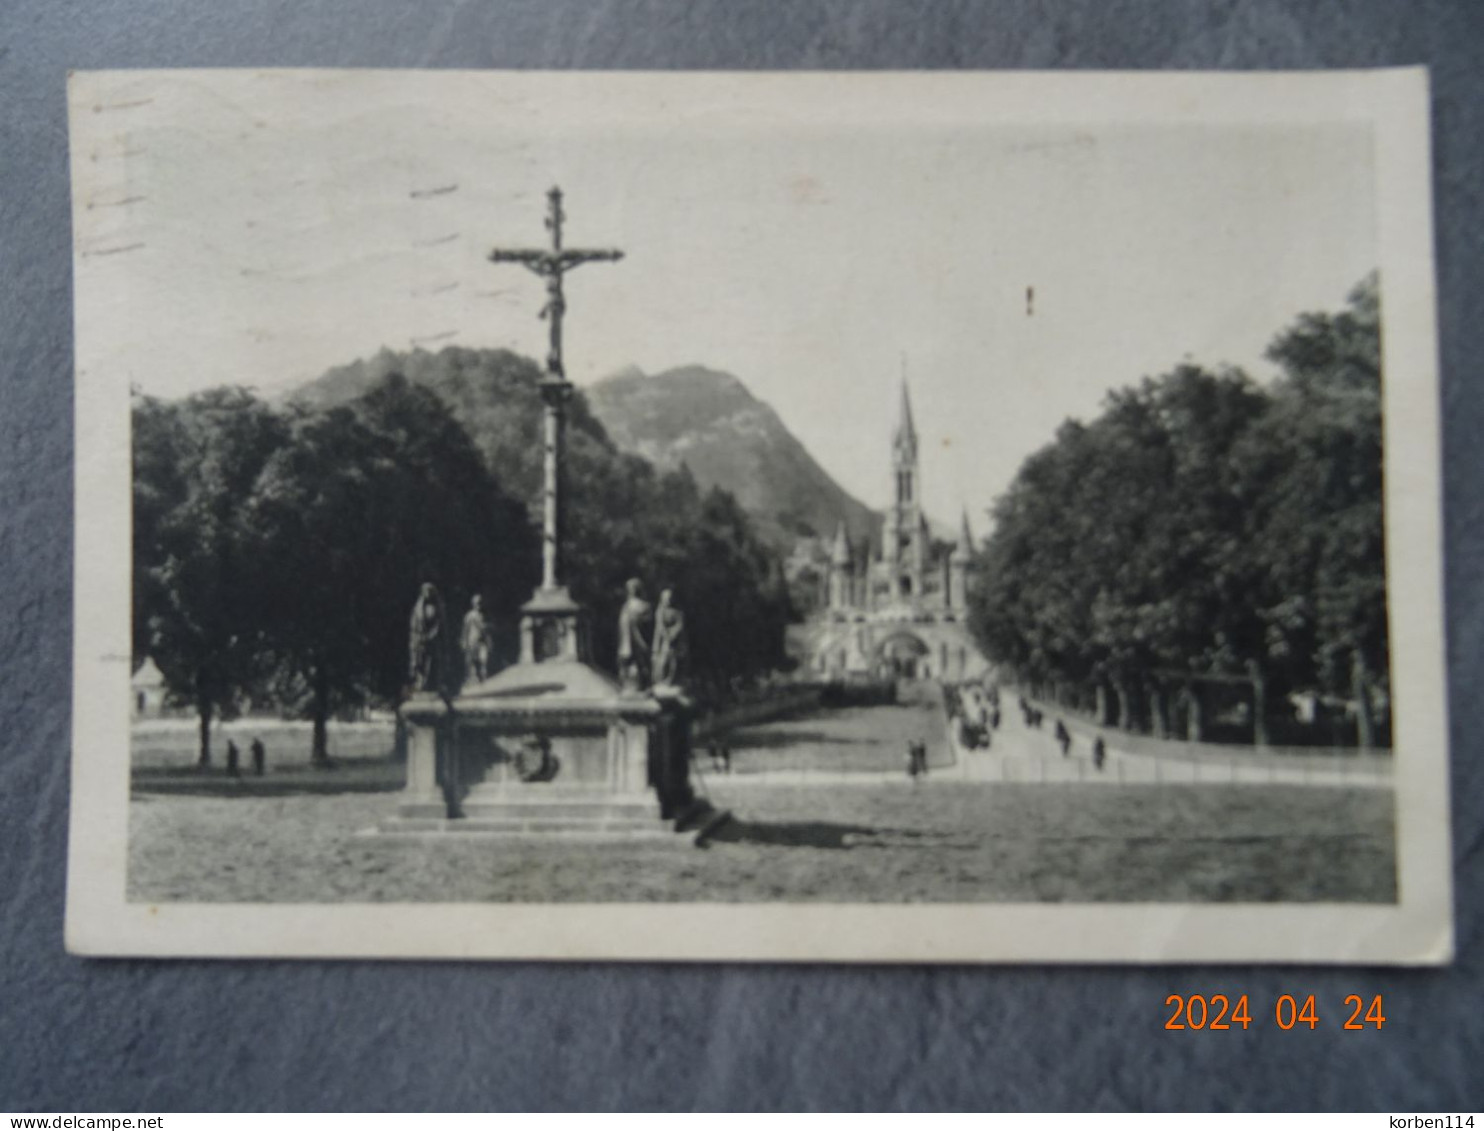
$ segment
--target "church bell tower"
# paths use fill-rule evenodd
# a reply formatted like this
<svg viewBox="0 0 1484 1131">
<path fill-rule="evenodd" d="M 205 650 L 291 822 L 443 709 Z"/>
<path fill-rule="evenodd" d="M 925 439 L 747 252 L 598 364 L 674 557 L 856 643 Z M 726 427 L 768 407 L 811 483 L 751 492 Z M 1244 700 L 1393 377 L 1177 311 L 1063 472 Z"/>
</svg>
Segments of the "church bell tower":
<svg viewBox="0 0 1484 1131">
<path fill-rule="evenodd" d="M 919 462 L 918 443 L 905 376 L 902 381 L 899 417 L 892 443 L 892 466 L 894 478 L 893 504 L 883 531 L 883 555 L 891 585 L 890 603 L 916 605 L 921 600 L 926 562 L 926 529 L 919 497 Z"/>
</svg>

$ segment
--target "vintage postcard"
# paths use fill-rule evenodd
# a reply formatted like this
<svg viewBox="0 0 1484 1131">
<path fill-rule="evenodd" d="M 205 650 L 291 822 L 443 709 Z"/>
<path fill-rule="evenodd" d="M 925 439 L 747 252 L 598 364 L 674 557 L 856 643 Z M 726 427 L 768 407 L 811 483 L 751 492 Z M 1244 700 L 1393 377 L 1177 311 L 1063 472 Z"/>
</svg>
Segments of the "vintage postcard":
<svg viewBox="0 0 1484 1131">
<path fill-rule="evenodd" d="M 1427 78 L 1423 70 L 1276 74 L 612 74 L 274 71 L 80 72 L 69 80 L 76 295 L 76 632 L 68 947 L 93 955 L 849 961 L 1446 963 L 1452 952 L 1436 357 Z"/>
</svg>

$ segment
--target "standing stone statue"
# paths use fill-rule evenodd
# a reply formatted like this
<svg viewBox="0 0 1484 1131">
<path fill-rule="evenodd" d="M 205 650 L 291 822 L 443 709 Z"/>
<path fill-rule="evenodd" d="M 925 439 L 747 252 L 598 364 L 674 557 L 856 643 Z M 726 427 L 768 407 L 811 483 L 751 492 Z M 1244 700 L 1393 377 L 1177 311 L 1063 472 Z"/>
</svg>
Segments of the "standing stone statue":
<svg viewBox="0 0 1484 1131">
<path fill-rule="evenodd" d="M 423 583 L 411 615 L 409 639 L 410 666 L 409 677 L 413 690 L 419 692 L 440 690 L 444 676 L 441 654 L 444 646 L 443 629 L 443 606 L 435 586 L 431 583 Z"/>
<path fill-rule="evenodd" d="M 463 620 L 460 642 L 465 668 L 465 679 L 472 681 L 482 681 L 487 678 L 490 647 L 490 629 L 482 610 L 482 598 L 476 594 L 472 599 L 471 606 Z"/>
<path fill-rule="evenodd" d="M 641 582 L 636 578 L 626 582 L 627 596 L 619 614 L 617 659 L 621 684 L 626 691 L 642 691 L 648 684 L 650 647 L 645 635 L 645 628 L 651 613 L 651 606 L 643 599 Z"/>
<path fill-rule="evenodd" d="M 679 686 L 687 658 L 688 644 L 683 613 L 675 604 L 673 590 L 668 588 L 662 591 L 656 612 L 653 638 L 652 669 L 654 685 L 672 688 Z"/>
</svg>

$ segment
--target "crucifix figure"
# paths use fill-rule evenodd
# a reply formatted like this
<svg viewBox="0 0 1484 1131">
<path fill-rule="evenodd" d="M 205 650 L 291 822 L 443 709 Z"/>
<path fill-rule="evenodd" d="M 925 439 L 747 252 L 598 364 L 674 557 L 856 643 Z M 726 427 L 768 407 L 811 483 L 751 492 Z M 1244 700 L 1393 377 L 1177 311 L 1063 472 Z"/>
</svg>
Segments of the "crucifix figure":
<svg viewBox="0 0 1484 1131">
<path fill-rule="evenodd" d="M 617 261 L 623 257 L 622 251 L 607 249 L 570 249 L 563 246 L 562 227 L 565 216 L 560 188 L 554 187 L 548 191 L 548 215 L 544 223 L 551 235 L 550 249 L 493 249 L 488 258 L 495 263 L 519 263 L 546 281 L 547 301 L 540 316 L 549 322 L 549 348 L 541 390 L 544 406 L 543 575 L 540 589 L 526 609 L 528 621 L 522 634 L 522 661 L 531 662 L 560 657 L 580 658 L 581 645 L 576 630 L 576 608 L 560 583 L 561 481 L 566 402 L 573 387 L 566 377 L 562 353 L 562 324 L 566 307 L 562 285 L 565 273 L 587 262 Z"/>
<path fill-rule="evenodd" d="M 545 225 L 551 233 L 551 249 L 494 249 L 488 258 L 494 263 L 519 263 L 546 280 L 548 300 L 540 315 L 550 323 L 550 342 L 547 360 L 547 382 L 566 380 L 562 356 L 562 321 L 565 310 L 562 278 L 566 272 L 586 262 L 599 261 L 616 261 L 623 258 L 623 252 L 609 249 L 593 250 L 567 249 L 562 246 L 562 226 L 565 216 L 562 206 L 562 192 L 557 186 L 547 192 L 549 207 Z"/>
</svg>

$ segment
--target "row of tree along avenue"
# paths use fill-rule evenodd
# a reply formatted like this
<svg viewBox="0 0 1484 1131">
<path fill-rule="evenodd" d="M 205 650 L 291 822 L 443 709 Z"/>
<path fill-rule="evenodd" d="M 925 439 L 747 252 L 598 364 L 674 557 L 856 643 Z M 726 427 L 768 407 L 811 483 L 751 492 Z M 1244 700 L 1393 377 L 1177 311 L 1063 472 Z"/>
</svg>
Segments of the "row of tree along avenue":
<svg viewBox="0 0 1484 1131">
<path fill-rule="evenodd" d="M 209 759 L 211 722 L 253 705 L 313 719 L 313 757 L 326 758 L 326 722 L 348 710 L 396 704 L 407 688 L 407 613 L 423 582 L 435 582 L 455 622 L 478 594 L 493 628 L 492 669 L 515 658 L 518 610 L 539 581 L 539 402 L 536 365 L 505 351 L 446 350 L 439 354 L 388 354 L 329 374 L 283 406 L 272 406 L 240 388 L 214 388 L 174 402 L 136 395 L 133 407 L 133 644 L 136 660 L 152 655 L 175 702 L 199 716 L 201 758 Z M 616 646 L 614 619 L 628 577 L 653 578 L 683 599 L 693 628 L 692 667 L 699 692 L 781 665 L 788 606 L 782 579 L 737 503 L 725 492 L 702 493 L 687 472 L 659 473 L 645 460 L 618 452 L 577 397 L 569 430 L 567 544 L 570 590 L 590 612 L 595 657 L 609 662 Z"/>
<path fill-rule="evenodd" d="M 1390 744 L 1390 726 L 1382 494 L 1382 432 L 1378 286 L 1374 275 L 1359 284 L 1340 313 L 1303 315 L 1273 338 L 1266 355 L 1280 370 L 1273 383 L 1261 386 L 1240 371 L 1183 364 L 1163 376 L 1108 394 L 1102 414 L 1089 423 L 1067 420 L 1049 445 L 1028 458 L 994 510 L 994 532 L 981 551 L 971 603 L 971 626 L 989 655 L 1042 695 L 1097 714 L 1101 723 L 1164 736 L 1280 743 Z"/>
</svg>

